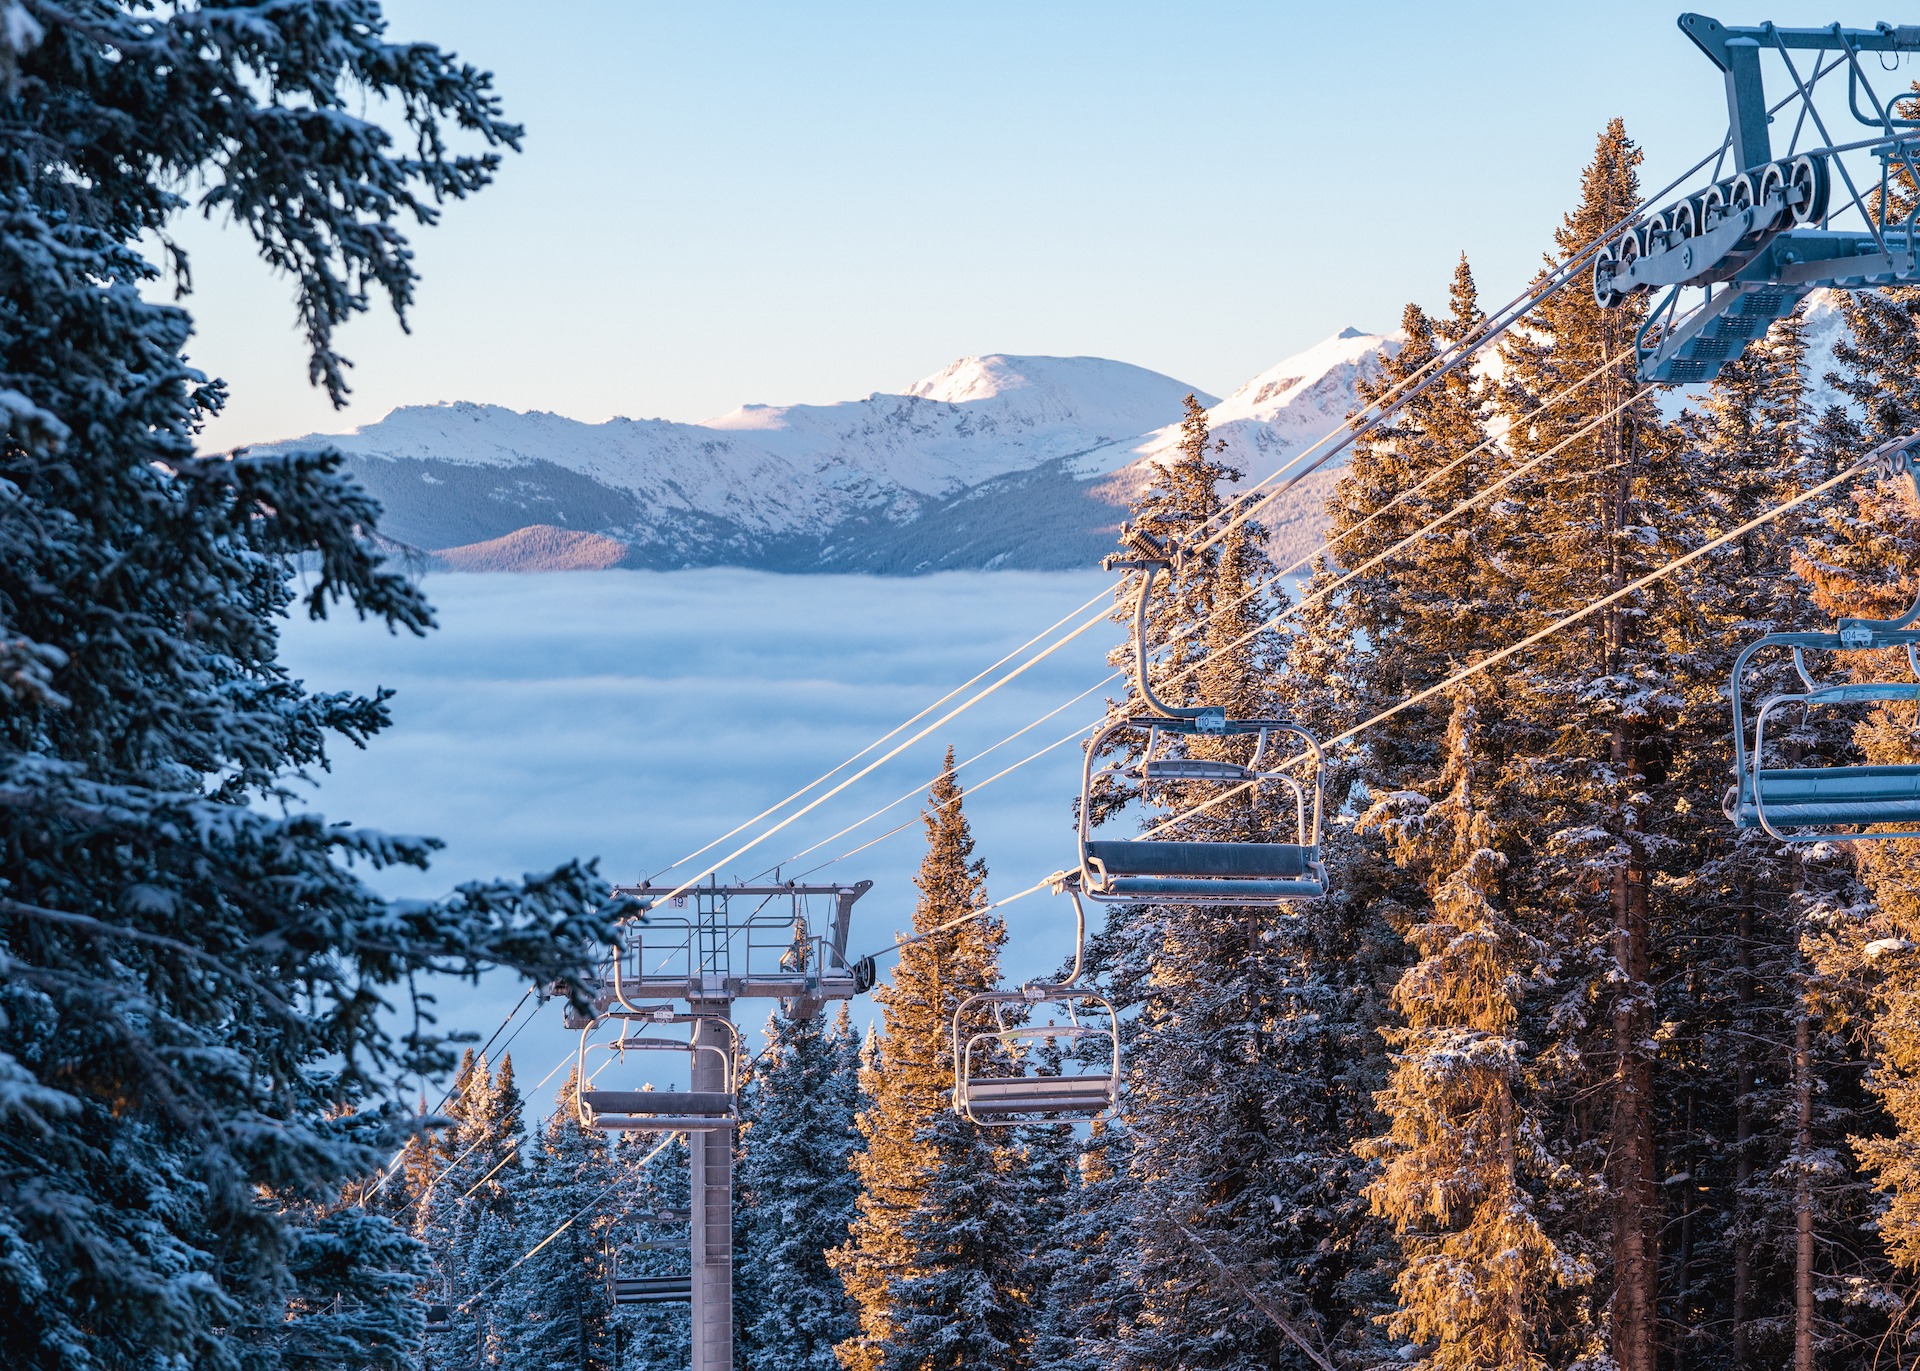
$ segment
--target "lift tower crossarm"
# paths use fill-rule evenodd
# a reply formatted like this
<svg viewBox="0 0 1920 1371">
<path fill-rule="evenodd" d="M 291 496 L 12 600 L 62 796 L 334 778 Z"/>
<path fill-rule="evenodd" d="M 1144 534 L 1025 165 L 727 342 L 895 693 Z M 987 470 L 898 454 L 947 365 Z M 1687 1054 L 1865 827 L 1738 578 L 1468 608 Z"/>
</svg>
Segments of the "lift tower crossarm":
<svg viewBox="0 0 1920 1371">
<path fill-rule="evenodd" d="M 1686 13 L 1679 17 L 1678 26 L 1725 75 L 1730 136 L 1738 170 L 1747 171 L 1772 161 L 1767 108 L 1759 59 L 1762 49 L 1788 49 L 1854 52 L 1920 52 L 1920 25 L 1880 25 L 1873 29 L 1846 29 L 1837 24 L 1818 29 L 1788 29 L 1769 24 L 1754 26 L 1729 26 L 1702 14 Z"/>
</svg>

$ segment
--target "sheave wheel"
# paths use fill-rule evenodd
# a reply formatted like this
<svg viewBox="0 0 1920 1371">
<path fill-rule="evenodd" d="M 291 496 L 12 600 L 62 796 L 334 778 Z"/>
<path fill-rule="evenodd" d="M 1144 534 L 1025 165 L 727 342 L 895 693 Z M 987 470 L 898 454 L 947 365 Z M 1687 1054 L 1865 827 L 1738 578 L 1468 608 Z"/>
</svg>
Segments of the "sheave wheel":
<svg viewBox="0 0 1920 1371">
<path fill-rule="evenodd" d="M 1614 247 L 1619 274 L 1626 273 L 1643 254 L 1643 244 L 1638 233 L 1630 231 L 1621 235 Z"/>
<path fill-rule="evenodd" d="M 1791 211 L 1793 224 L 1799 226 L 1816 223 L 1826 217 L 1829 181 L 1825 159 L 1809 155 L 1794 158 L 1787 171 L 1787 183 L 1792 195 Z"/>
<path fill-rule="evenodd" d="M 1614 245 L 1609 244 L 1602 247 L 1596 255 L 1592 270 L 1594 299 L 1601 309 L 1614 309 L 1624 302 L 1625 296 L 1611 287 L 1611 282 L 1618 265 L 1618 259 Z"/>
<path fill-rule="evenodd" d="M 1698 222 L 1702 233 L 1709 231 L 1718 225 L 1725 216 L 1727 205 L 1726 191 L 1719 184 L 1709 188 L 1698 197 Z"/>
<path fill-rule="evenodd" d="M 1786 175 L 1784 169 L 1778 164 L 1771 164 L 1760 173 L 1758 189 L 1758 203 L 1763 206 L 1777 197 L 1784 199 L 1786 186 Z"/>
</svg>

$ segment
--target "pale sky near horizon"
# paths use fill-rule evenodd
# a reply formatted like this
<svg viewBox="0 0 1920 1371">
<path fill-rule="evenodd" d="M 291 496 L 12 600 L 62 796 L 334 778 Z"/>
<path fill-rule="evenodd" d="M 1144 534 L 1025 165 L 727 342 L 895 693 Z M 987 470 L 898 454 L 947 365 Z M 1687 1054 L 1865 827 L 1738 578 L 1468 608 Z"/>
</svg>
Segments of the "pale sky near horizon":
<svg viewBox="0 0 1920 1371">
<path fill-rule="evenodd" d="M 466 399 L 599 421 L 617 415 L 702 420 L 746 403 L 832 402 L 900 388 L 964 355 L 997 352 L 1105 356 L 1152 368 L 1219 394 L 1344 326 L 1389 331 L 1408 298 L 1441 305 L 1457 253 L 1469 252 L 1487 301 L 1510 297 L 1538 265 L 1602 125 L 1618 113 L 1647 151 L 1646 184 L 1659 185 L 1717 144 L 1726 125 L 1719 76 L 1674 26 L 1677 5 L 1624 0 L 1603 9 L 1530 3 L 973 3 L 667 4 L 580 0 L 388 0 L 392 37 L 435 41 L 494 73 L 508 112 L 528 129 L 495 185 L 413 237 L 424 277 L 409 336 L 378 312 L 344 332 L 356 397 L 341 413 L 309 386 L 288 292 L 233 234 L 193 221 L 180 230 L 195 259 L 196 364 L 231 383 L 233 403 L 202 440 L 210 449 L 371 423 L 397 405 Z M 1870 25 L 1886 15 L 1789 2 L 1725 21 Z"/>
</svg>

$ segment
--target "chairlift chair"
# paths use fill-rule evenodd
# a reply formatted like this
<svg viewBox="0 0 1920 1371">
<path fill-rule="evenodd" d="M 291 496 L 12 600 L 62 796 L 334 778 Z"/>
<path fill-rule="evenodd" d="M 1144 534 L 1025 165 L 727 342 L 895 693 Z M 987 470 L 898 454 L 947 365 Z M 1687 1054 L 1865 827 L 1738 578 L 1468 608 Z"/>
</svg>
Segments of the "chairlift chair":
<svg viewBox="0 0 1920 1371">
<path fill-rule="evenodd" d="M 1722 809 L 1738 829 L 1761 829 L 1778 841 L 1793 843 L 1838 842 L 1920 837 L 1920 765 L 1768 766 L 1767 724 L 1777 714 L 1797 705 L 1804 712 L 1863 703 L 1920 701 L 1920 601 L 1902 616 L 1888 621 L 1841 618 L 1832 632 L 1772 632 L 1744 648 L 1735 661 L 1731 684 L 1736 784 L 1726 793 Z M 1904 648 L 1912 680 L 1821 684 L 1807 667 L 1806 652 L 1866 651 L 1893 647 Z M 1762 649 L 1787 647 L 1804 689 L 1776 693 L 1763 699 L 1753 717 L 1751 741 L 1747 740 L 1744 677 L 1747 665 Z M 1920 444 L 1920 435 L 1910 435 L 1882 445 L 1869 455 L 1880 475 L 1911 475 L 1920 495 L 1920 474 L 1913 470 L 1913 449 Z"/>
<path fill-rule="evenodd" d="M 621 1036 L 612 1042 L 591 1044 L 592 1027 L 582 1031 L 577 1052 L 575 1100 L 577 1116 L 583 1126 L 608 1131 L 665 1132 L 701 1132 L 730 1130 L 739 1124 L 735 1064 L 738 1042 L 735 1034 L 733 1053 L 711 1044 L 696 1044 L 680 1039 L 630 1034 L 623 1018 Z M 713 1053 L 722 1062 L 724 1087 L 721 1091 L 665 1090 L 602 1090 L 589 1086 L 588 1053 L 594 1046 L 624 1057 L 628 1051 L 683 1053 L 691 1060 L 701 1053 Z"/>
<path fill-rule="evenodd" d="M 1079 933 L 1072 971 L 1066 981 L 1056 984 L 1030 983 L 1016 990 L 980 992 L 966 998 L 956 1009 L 952 1029 L 954 1064 L 953 1109 L 978 1125 L 1008 1127 L 1026 1123 L 1108 1117 L 1117 1106 L 1120 1082 L 1120 1034 L 1114 1006 L 1099 990 L 1079 983 L 1084 957 L 1085 916 L 1077 888 L 1078 873 L 1061 873 L 1056 879 L 1056 891 L 1065 887 L 1074 897 Z M 1060 1074 L 1040 1074 L 1031 1071 L 1033 1049 L 1050 1044 L 1067 1047 Z M 1006 1021 L 1006 1010 L 1015 1005 L 1027 1012 L 1049 1004 L 1055 1016 L 1042 1023 Z M 995 1028 L 968 1028 L 983 1008 L 991 1010 Z M 1086 1069 L 1069 1073 L 1065 1067 L 1077 1063 Z"/>
<path fill-rule="evenodd" d="M 424 1332 L 428 1334 L 446 1333 L 452 1329 L 453 1299 L 450 1280 L 443 1277 L 434 1282 L 425 1309 Z"/>
<path fill-rule="evenodd" d="M 1325 895 L 1328 881 L 1320 853 L 1323 794 L 1323 755 L 1317 740 L 1301 725 L 1287 718 L 1234 719 L 1219 707 L 1177 707 L 1157 697 L 1148 676 L 1147 619 L 1155 584 L 1161 574 L 1178 566 L 1184 553 L 1132 524 L 1121 524 L 1121 538 L 1133 556 L 1105 558 L 1103 568 L 1141 571 L 1132 625 L 1134 686 L 1150 713 L 1113 720 L 1097 734 L 1086 752 L 1079 817 L 1080 891 L 1103 904 L 1165 899 L 1196 905 L 1242 905 L 1315 899 Z M 1099 778 L 1122 775 L 1122 767 L 1094 768 L 1109 739 L 1121 731 L 1145 732 L 1146 742 L 1134 779 L 1143 787 L 1164 782 L 1197 782 L 1255 789 L 1279 785 L 1292 797 L 1295 842 L 1272 842 L 1092 838 L 1093 791 Z M 1248 764 L 1159 754 L 1163 737 L 1253 737 L 1257 742 Z M 1263 768 L 1271 745 L 1289 736 L 1304 745 L 1303 757 Z M 1294 760 L 1306 761 L 1305 775 L 1295 775 L 1287 766 Z"/>
<path fill-rule="evenodd" d="M 622 1271 L 616 1254 L 608 1279 L 615 1305 L 642 1305 L 691 1303 L 692 1272 L 660 1274 L 628 1274 Z"/>
</svg>

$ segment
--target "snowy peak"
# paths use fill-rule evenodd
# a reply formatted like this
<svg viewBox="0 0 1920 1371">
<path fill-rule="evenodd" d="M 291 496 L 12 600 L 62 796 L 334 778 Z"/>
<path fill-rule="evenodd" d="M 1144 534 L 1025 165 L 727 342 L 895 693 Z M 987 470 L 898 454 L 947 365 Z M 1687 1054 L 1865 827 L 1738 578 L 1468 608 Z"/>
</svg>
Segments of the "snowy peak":
<svg viewBox="0 0 1920 1371">
<path fill-rule="evenodd" d="M 1371 334 L 1348 328 L 1266 369 L 1208 410 L 1211 432 L 1226 444 L 1226 460 L 1245 471 L 1251 481 L 1262 478 L 1339 427 L 1358 404 L 1359 382 L 1376 374 L 1383 359 L 1397 351 L 1401 340 L 1395 335 Z M 1125 452 L 1095 454 L 1106 471 L 1120 473 L 1132 464 L 1167 458 L 1179 441 L 1179 423 L 1167 423 Z M 1127 481 L 1145 479 L 1144 469 Z"/>
<path fill-rule="evenodd" d="M 1215 403 L 1214 397 L 1174 378 L 1124 363 L 1093 357 L 1064 358 L 996 354 L 960 359 L 938 373 L 908 386 L 905 395 L 943 403 L 969 406 L 1038 424 L 1075 423 L 1115 437 L 1141 433 L 1163 424 L 1169 411 L 1177 413 L 1187 394 L 1195 394 L 1203 404 Z"/>
<path fill-rule="evenodd" d="M 1400 341 L 1397 336 L 1369 334 L 1350 327 L 1257 375 L 1210 411 L 1216 424 L 1241 419 L 1270 420 L 1284 411 L 1298 409 L 1304 404 L 1319 414 L 1326 406 L 1316 402 L 1354 395 L 1353 383 L 1376 370 L 1381 359 L 1397 351 Z"/>
<path fill-rule="evenodd" d="M 908 386 L 904 393 L 911 396 L 949 403 L 957 403 L 994 398 L 1007 391 L 1026 388 L 1032 383 L 1011 357 L 997 354 L 984 357 L 966 357 L 955 361 L 942 371 Z"/>
<path fill-rule="evenodd" d="M 920 570 L 935 566 L 1078 566 L 1098 561 L 1129 491 L 1152 475 L 1148 463 L 1176 443 L 1187 396 L 1207 406 L 1234 462 L 1256 480 L 1339 424 L 1358 401 L 1354 388 L 1394 341 L 1350 329 L 1270 368 L 1224 401 L 1172 376 L 1102 358 L 993 354 L 965 357 L 900 391 L 831 404 L 749 405 L 702 423 L 621 419 L 596 424 L 468 402 L 406 407 L 343 435 L 309 435 L 299 446 L 328 443 L 346 452 L 355 471 L 386 507 L 382 528 L 394 537 L 474 567 L 599 565 L 614 557 L 611 547 L 575 535 L 600 535 L 630 548 L 629 565 L 732 565 Z"/>
</svg>

